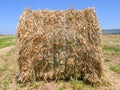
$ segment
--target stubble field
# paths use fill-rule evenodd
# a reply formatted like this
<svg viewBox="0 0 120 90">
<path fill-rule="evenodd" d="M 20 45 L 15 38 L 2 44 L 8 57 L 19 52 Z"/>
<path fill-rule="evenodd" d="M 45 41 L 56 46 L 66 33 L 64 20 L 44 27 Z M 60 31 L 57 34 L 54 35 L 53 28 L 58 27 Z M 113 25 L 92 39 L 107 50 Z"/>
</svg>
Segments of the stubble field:
<svg viewBox="0 0 120 90">
<path fill-rule="evenodd" d="M 83 81 L 81 80 L 72 79 L 68 81 L 64 81 L 62 80 L 55 82 L 54 81 L 50 82 L 46 82 L 42 81 L 38 82 L 32 82 L 21 84 L 17 84 L 15 80 L 15 78 L 18 73 L 17 53 L 16 44 L 17 41 L 16 36 L 0 36 L 0 90 L 120 90 L 120 35 L 103 35 L 103 61 L 102 59 L 104 71 L 105 76 L 104 77 L 106 81 L 103 81 L 99 86 L 95 87 L 93 87 L 88 84 L 83 83 Z"/>
</svg>

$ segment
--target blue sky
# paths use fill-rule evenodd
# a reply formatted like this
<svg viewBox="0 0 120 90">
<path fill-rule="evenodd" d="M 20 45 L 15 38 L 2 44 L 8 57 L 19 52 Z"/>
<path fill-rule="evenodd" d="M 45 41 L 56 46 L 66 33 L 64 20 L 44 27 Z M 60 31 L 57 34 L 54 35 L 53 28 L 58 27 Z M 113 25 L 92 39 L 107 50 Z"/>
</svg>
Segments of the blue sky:
<svg viewBox="0 0 120 90">
<path fill-rule="evenodd" d="M 17 31 L 17 27 L 19 20 L 20 15 L 21 15 L 25 8 L 30 8 L 35 10 L 40 9 L 50 9 L 55 10 L 60 9 L 65 10 L 69 8 L 71 6 L 75 9 L 83 9 L 89 7 L 95 7 L 101 26 L 104 29 L 113 29 L 120 28 L 120 0 L 1 0 L 0 3 L 0 33 L 3 34 L 15 34 Z"/>
</svg>

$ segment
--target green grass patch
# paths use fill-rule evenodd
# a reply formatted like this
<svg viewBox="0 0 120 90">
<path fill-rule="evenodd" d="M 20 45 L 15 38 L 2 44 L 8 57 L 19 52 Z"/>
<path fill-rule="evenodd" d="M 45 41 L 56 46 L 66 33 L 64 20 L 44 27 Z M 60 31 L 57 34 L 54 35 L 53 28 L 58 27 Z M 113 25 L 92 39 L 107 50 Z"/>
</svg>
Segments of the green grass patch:
<svg viewBox="0 0 120 90">
<path fill-rule="evenodd" d="M 4 36 L 0 38 L 0 48 L 4 48 L 9 46 L 16 45 L 16 37 L 14 36 Z"/>
<path fill-rule="evenodd" d="M 6 62 L 5 65 L 3 65 L 2 69 L 0 70 L 5 71 L 8 69 L 9 64 L 7 63 Z"/>
<path fill-rule="evenodd" d="M 8 90 L 8 86 L 12 81 L 13 80 L 9 77 L 8 77 L 4 80 L 3 84 L 4 88 L 3 86 L 3 90 Z"/>
<path fill-rule="evenodd" d="M 64 87 L 60 87 L 59 90 L 64 90 Z"/>
<path fill-rule="evenodd" d="M 71 83 L 72 85 L 74 90 L 83 90 L 83 82 L 81 82 L 74 78 L 71 79 Z"/>
<path fill-rule="evenodd" d="M 81 80 L 77 80 L 76 78 L 72 78 L 71 80 L 71 84 L 74 90 L 99 90 L 98 84 L 97 87 L 95 84 L 95 87 L 93 87 L 90 85 L 86 83 L 85 83 Z"/>
<path fill-rule="evenodd" d="M 119 52 L 120 51 L 120 47 L 116 46 L 112 46 L 104 45 L 103 48 L 103 50 L 106 50 Z"/>
<path fill-rule="evenodd" d="M 116 66 L 111 66 L 113 65 L 109 66 L 109 69 L 119 74 L 120 74 L 120 67 Z"/>
</svg>

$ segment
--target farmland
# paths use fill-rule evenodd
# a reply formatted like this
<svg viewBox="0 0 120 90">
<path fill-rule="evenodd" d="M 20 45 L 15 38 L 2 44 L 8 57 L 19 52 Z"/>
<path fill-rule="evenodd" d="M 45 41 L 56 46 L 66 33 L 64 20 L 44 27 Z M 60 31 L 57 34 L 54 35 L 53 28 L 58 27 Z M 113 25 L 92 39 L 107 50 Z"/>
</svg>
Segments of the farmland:
<svg viewBox="0 0 120 90">
<path fill-rule="evenodd" d="M 92 87 L 88 84 L 82 82 L 84 81 L 80 80 L 72 79 L 68 81 L 64 81 L 62 80 L 55 82 L 54 81 L 50 82 L 46 82 L 42 81 L 38 82 L 33 82 L 21 84 L 17 84 L 15 80 L 15 78 L 18 73 L 18 69 L 17 54 L 17 49 L 16 45 L 17 41 L 16 36 L 0 36 L 0 90 L 95 90 L 120 90 L 120 35 L 104 35 L 103 38 L 103 56 L 102 63 L 103 61 L 104 74 L 105 74 L 103 82 L 98 86 L 96 88 L 96 85 Z"/>
</svg>

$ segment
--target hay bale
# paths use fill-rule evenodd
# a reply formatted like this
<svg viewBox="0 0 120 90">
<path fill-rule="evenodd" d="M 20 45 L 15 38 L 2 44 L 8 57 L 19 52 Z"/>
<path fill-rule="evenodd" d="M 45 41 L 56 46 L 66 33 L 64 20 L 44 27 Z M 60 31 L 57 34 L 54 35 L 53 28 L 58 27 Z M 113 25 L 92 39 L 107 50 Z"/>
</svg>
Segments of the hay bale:
<svg viewBox="0 0 120 90">
<path fill-rule="evenodd" d="M 87 80 L 93 83 L 99 82 L 101 78 L 102 74 L 101 57 L 101 31 L 100 27 L 94 8 L 87 8 L 89 9 L 81 10 L 76 10 L 72 9 L 63 11 L 64 10 L 39 10 L 33 11 L 29 9 L 26 9 L 22 15 L 19 22 L 18 29 L 18 35 L 17 33 L 18 41 L 18 54 L 19 70 L 19 74 L 18 81 L 21 82 L 25 82 L 44 79 L 44 80 L 53 79 L 55 80 L 68 78 L 72 77 L 81 78 L 85 80 Z"/>
</svg>

